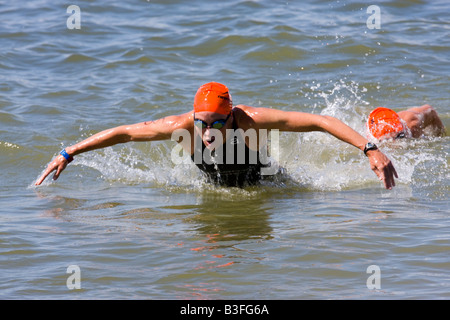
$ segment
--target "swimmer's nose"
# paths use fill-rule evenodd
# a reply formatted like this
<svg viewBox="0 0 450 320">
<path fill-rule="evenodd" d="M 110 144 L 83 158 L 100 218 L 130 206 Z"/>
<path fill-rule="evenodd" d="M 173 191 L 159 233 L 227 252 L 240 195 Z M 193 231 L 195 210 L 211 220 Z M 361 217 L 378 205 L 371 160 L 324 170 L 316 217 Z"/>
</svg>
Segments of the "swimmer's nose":
<svg viewBox="0 0 450 320">
<path fill-rule="evenodd" d="M 209 127 L 207 128 L 206 128 L 203 134 L 203 136 L 205 139 L 206 140 L 212 140 L 210 139 L 215 138 L 214 134 L 213 136 L 212 133 Z"/>
</svg>

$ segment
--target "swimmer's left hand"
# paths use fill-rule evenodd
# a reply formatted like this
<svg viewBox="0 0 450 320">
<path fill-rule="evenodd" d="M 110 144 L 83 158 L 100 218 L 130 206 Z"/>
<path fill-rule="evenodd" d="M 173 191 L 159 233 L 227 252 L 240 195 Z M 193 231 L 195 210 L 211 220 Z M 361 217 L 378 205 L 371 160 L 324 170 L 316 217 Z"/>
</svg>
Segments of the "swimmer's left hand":
<svg viewBox="0 0 450 320">
<path fill-rule="evenodd" d="M 398 178 L 397 173 L 392 163 L 381 151 L 377 150 L 371 150 L 367 152 L 371 168 L 375 173 L 378 177 L 383 182 L 386 189 L 392 189 L 395 185 L 395 181 L 393 177 Z"/>
</svg>

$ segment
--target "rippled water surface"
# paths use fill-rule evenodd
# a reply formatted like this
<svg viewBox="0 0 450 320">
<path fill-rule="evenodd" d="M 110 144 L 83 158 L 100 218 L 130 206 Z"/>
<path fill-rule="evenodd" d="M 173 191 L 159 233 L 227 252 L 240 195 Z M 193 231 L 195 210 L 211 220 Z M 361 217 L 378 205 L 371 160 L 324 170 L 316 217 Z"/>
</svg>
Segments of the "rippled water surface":
<svg viewBox="0 0 450 320">
<path fill-rule="evenodd" d="M 360 1 L 100 1 L 77 1 L 81 14 L 80 29 L 69 29 L 66 22 L 72 15 L 67 1 L 33 1 L 0 3 L 0 273 L 0 297 L 4 299 L 450 299 L 449 137 L 382 143 L 379 147 L 391 158 L 400 176 L 394 190 L 385 190 L 370 169 L 366 158 L 356 149 L 322 133 L 280 134 L 280 163 L 287 173 L 253 188 L 217 188 L 206 183 L 194 164 L 176 166 L 170 159 L 173 142 L 131 143 L 79 155 L 56 182 L 49 179 L 39 188 L 33 185 L 51 159 L 63 148 L 107 128 L 189 111 L 198 86 L 211 80 L 227 84 L 236 103 L 335 116 L 364 135 L 366 115 L 377 105 L 398 110 L 427 103 L 436 108 L 449 132 L 450 114 L 449 100 L 450 6 L 447 1 L 379 1 L 381 29 L 368 29 L 368 3 Z M 79 266 L 81 289 L 68 289 L 68 266 Z M 368 266 L 378 266 L 380 286 L 370 289 L 372 279 Z"/>
</svg>

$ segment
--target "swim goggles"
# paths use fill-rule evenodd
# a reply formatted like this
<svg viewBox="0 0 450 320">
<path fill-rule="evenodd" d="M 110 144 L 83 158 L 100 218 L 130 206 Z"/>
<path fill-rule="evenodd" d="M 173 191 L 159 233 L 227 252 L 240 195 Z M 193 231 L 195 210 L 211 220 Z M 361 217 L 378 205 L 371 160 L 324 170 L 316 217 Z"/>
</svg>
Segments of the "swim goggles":
<svg viewBox="0 0 450 320">
<path fill-rule="evenodd" d="M 399 133 L 394 139 L 401 139 L 406 138 L 406 136 L 404 132 L 403 131 Z"/>
<path fill-rule="evenodd" d="M 227 121 L 231 115 L 231 113 L 224 119 L 220 119 L 215 121 L 210 125 L 202 120 L 198 119 L 195 118 L 195 114 L 194 117 L 194 125 L 202 128 L 203 129 L 207 128 L 220 129 L 224 127 Z"/>
</svg>

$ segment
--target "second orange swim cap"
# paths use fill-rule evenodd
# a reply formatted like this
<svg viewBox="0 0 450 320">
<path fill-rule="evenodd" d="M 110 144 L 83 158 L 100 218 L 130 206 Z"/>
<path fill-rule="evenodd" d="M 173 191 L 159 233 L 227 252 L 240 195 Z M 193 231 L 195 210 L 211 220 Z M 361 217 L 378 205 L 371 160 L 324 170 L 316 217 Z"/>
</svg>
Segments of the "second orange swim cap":
<svg viewBox="0 0 450 320">
<path fill-rule="evenodd" d="M 194 112 L 208 111 L 226 115 L 230 114 L 232 107 L 232 99 L 228 89 L 225 85 L 215 82 L 211 82 L 201 86 L 198 90 L 195 96 L 194 101 Z"/>
<path fill-rule="evenodd" d="M 391 133 L 400 133 L 405 129 L 397 113 L 390 109 L 382 107 L 378 107 L 371 112 L 367 122 L 367 126 L 372 136 L 378 139 L 382 138 L 382 137 Z"/>
</svg>

